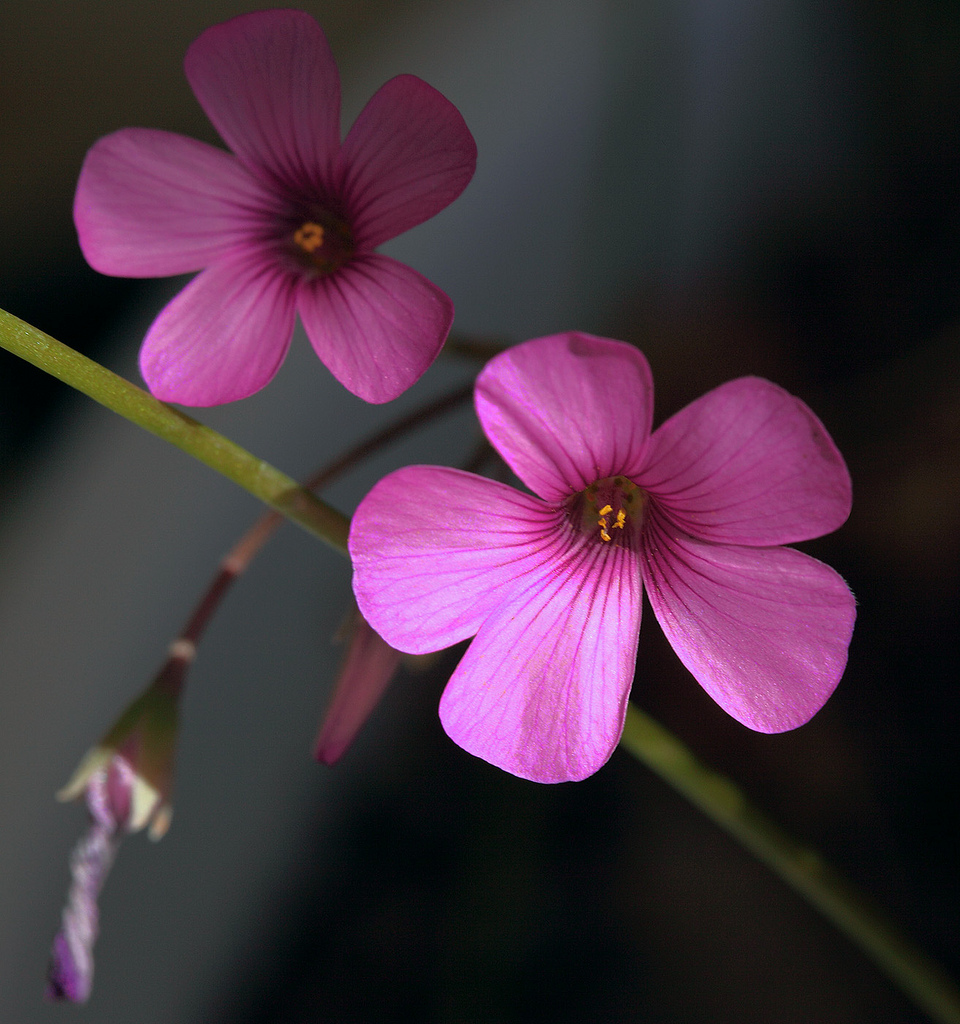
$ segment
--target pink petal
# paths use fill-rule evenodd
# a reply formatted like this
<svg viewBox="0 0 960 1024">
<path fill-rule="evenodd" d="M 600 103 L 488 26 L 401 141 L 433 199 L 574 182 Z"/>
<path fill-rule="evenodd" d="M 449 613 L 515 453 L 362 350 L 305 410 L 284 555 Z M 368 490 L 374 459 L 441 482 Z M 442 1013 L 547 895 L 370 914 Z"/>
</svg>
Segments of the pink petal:
<svg viewBox="0 0 960 1024">
<path fill-rule="evenodd" d="M 712 542 L 765 546 L 816 538 L 839 527 L 850 514 L 852 485 L 844 462 L 823 425 L 804 403 L 768 381 L 756 378 L 742 378 L 722 385 L 698 399 L 663 424 L 651 437 L 646 464 L 637 482 L 656 496 L 661 505 L 684 531 Z"/>
<path fill-rule="evenodd" d="M 344 142 L 341 163 L 343 169 L 342 190 L 360 248 L 371 249 L 434 216 L 460 195 L 474 174 L 477 152 L 473 137 L 455 106 L 436 90 L 415 76 L 401 75 L 384 84 L 365 106 Z"/>
<path fill-rule="evenodd" d="M 161 312 L 147 333 L 140 354 L 140 369 L 153 395 L 162 400 L 197 406 L 211 406 L 247 397 L 266 385 L 274 376 L 288 349 L 294 325 L 294 285 L 271 266 L 263 254 L 252 249 L 214 263 L 187 285 Z"/>
<path fill-rule="evenodd" d="M 471 636 L 516 587 L 515 578 L 549 563 L 561 532 L 557 513 L 538 500 L 499 483 L 457 470 L 430 466 L 414 466 L 401 469 L 382 479 L 361 502 L 352 519 L 349 546 L 354 569 L 354 590 L 360 609 L 371 626 L 392 646 L 409 653 L 420 654 L 441 650 Z"/>
<path fill-rule="evenodd" d="M 302 284 L 296 303 L 307 334 L 319 358 L 348 390 L 369 403 L 382 403 L 393 400 L 414 384 L 432 363 L 446 339 L 453 320 L 453 306 L 446 294 L 413 269 L 382 255 L 372 254 L 354 259 L 331 276 Z"/>
<path fill-rule="evenodd" d="M 369 625 L 355 607 L 353 611 L 347 655 L 338 675 L 332 700 L 325 714 L 315 743 L 314 756 L 316 760 L 329 765 L 334 764 L 351 744 L 370 714 L 379 702 L 399 665 L 400 652 L 388 645 Z"/>
<path fill-rule="evenodd" d="M 442 694 L 440 718 L 449 736 L 464 749 L 517 776 L 543 783 L 580 780 L 595 772 L 607 761 L 620 738 L 635 667 L 641 608 L 640 577 L 636 555 L 624 546 L 581 543 L 517 579 L 513 598 L 485 622 Z"/>
<path fill-rule="evenodd" d="M 780 732 L 804 724 L 824 705 L 843 673 L 855 617 L 855 601 L 842 578 L 828 566 L 791 548 L 756 548 L 703 544 L 654 519 L 648 522 L 645 537 L 644 581 L 655 615 L 681 661 L 720 706 L 744 725 L 761 732 Z"/>
<path fill-rule="evenodd" d="M 653 387 L 649 365 L 639 350 L 620 342 L 573 332 L 527 341 L 492 359 L 478 377 L 476 399 L 478 415 L 489 439 L 522 481 L 547 501 L 558 502 L 597 480 L 620 473 L 631 477 L 640 468 L 652 421 Z"/>
<path fill-rule="evenodd" d="M 164 131 L 131 128 L 120 130 L 97 141 L 87 154 L 79 178 L 74 204 L 74 216 L 83 253 L 90 265 L 102 273 L 128 277 L 166 276 L 200 270 L 257 231 L 273 202 L 266 190 L 228 153 L 192 139 Z"/>
<path fill-rule="evenodd" d="M 98 898 L 115 859 L 120 840 L 117 832 L 94 820 L 88 830 L 75 847 L 70 858 L 71 883 L 62 916 L 61 928 L 54 940 L 48 968 L 46 997 L 53 1001 L 87 1002 L 91 994 L 94 971 L 94 947 L 99 931 Z"/>
<path fill-rule="evenodd" d="M 219 133 L 245 166 L 270 182 L 281 184 L 295 192 L 322 200 L 331 187 L 339 146 L 340 86 L 338 72 L 326 38 L 316 21 L 307 13 L 291 10 L 267 10 L 242 15 L 207 29 L 187 50 L 184 70 L 196 97 Z"/>
<path fill-rule="evenodd" d="M 48 968 L 46 998 L 55 1001 L 86 1002 L 91 994 L 94 971 L 94 947 L 99 931 L 98 899 L 120 845 L 120 834 L 128 827 L 129 789 L 133 777 L 128 765 L 115 758 L 108 768 L 96 769 L 87 783 L 86 797 L 91 819 L 88 830 L 75 847 L 70 858 L 71 883 L 62 916 L 61 928 L 54 940 Z"/>
</svg>

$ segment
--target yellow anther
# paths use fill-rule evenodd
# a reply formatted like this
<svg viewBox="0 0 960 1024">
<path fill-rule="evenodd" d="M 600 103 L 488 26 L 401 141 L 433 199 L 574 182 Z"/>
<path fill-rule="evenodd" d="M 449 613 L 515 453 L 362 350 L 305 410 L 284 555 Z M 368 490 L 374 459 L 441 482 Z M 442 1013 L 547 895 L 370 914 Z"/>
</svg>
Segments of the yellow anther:
<svg viewBox="0 0 960 1024">
<path fill-rule="evenodd" d="M 324 230 L 322 226 L 314 222 L 306 222 L 296 230 L 293 237 L 295 244 L 308 253 L 313 253 L 323 245 L 324 237 Z"/>
<path fill-rule="evenodd" d="M 570 498 L 567 505 L 567 513 L 572 526 L 587 537 L 607 543 L 635 545 L 639 538 L 642 527 L 646 494 L 626 476 L 621 475 L 595 481 Z M 619 537 L 613 533 L 616 529 L 621 531 Z"/>
<path fill-rule="evenodd" d="M 613 510 L 611 504 L 606 504 L 603 508 L 599 509 L 598 516 L 598 525 L 600 528 L 600 536 L 603 541 L 608 542 L 612 539 L 607 529 L 608 525 L 607 515 Z"/>
</svg>

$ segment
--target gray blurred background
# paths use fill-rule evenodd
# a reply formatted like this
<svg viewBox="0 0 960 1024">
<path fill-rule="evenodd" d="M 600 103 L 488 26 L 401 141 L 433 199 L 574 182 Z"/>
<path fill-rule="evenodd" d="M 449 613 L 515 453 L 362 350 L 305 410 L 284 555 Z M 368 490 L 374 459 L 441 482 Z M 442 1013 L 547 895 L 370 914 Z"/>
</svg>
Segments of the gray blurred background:
<svg viewBox="0 0 960 1024">
<path fill-rule="evenodd" d="M 246 493 L 0 351 L 0 1022 L 35 1024 L 75 1018 L 99 1024 L 365 1022 L 889 1022 L 924 1020 L 866 960 L 777 880 L 625 754 L 584 783 L 545 788 L 510 777 L 460 751 L 443 736 L 435 711 L 449 661 L 419 675 L 402 674 L 352 751 L 332 770 L 310 761 L 311 743 L 340 655 L 332 640 L 350 594 L 347 564 L 287 525 L 230 596 L 203 645 L 185 696 L 173 828 L 158 846 L 137 835 L 125 844 L 104 895 L 95 994 L 83 1009 L 43 1003 L 43 972 L 68 882 L 67 857 L 86 820 L 82 808 L 52 801 L 81 755 L 149 678 L 222 554 L 259 511 Z M 750 372 L 770 377 L 810 402 L 836 438 L 854 477 L 855 513 L 839 534 L 804 547 L 845 574 L 861 603 L 849 668 L 835 696 L 807 727 L 778 737 L 754 735 L 723 715 L 679 665 L 647 609 L 633 696 L 795 833 L 818 847 L 957 975 L 957 639 L 960 566 L 960 298 L 960 7 L 948 2 L 631 0 L 331 0 L 304 4 L 326 28 L 344 77 L 344 129 L 381 82 L 402 71 L 421 75 L 461 108 L 481 153 L 474 183 L 447 212 L 386 247 L 448 290 L 457 307 L 457 331 L 519 339 L 574 328 L 632 340 L 649 355 L 657 384 L 658 421 L 722 380 Z M 258 5 L 197 0 L 189 5 L 37 1 L 0 7 L 0 305 L 137 381 L 136 350 L 151 319 L 181 283 L 104 279 L 82 263 L 70 217 L 74 181 L 87 146 L 121 125 L 157 126 L 217 142 L 181 73 L 184 49 L 206 26 Z M 337 387 L 299 332 L 279 378 L 257 397 L 200 416 L 292 475 L 304 475 L 401 412 L 468 379 L 477 367 L 445 357 L 394 406 L 370 408 Z M 328 494 L 346 512 L 383 472 L 410 461 L 463 463 L 478 434 L 466 409 L 358 470 Z"/>
</svg>

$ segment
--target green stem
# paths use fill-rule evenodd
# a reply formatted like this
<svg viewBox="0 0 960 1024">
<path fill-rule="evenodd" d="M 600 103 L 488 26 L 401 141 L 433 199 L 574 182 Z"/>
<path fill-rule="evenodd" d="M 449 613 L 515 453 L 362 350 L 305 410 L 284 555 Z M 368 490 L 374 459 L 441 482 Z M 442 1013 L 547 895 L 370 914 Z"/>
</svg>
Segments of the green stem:
<svg viewBox="0 0 960 1024">
<path fill-rule="evenodd" d="M 950 978 L 915 945 L 897 931 L 881 911 L 833 870 L 816 851 L 795 842 L 753 805 L 731 780 L 705 767 L 681 741 L 631 703 L 628 709 L 621 745 L 681 793 L 781 877 L 855 943 L 917 1004 L 940 1024 L 960 1024 L 960 993 Z"/>
<path fill-rule="evenodd" d="M 0 346 L 47 372 L 152 433 L 176 446 L 235 482 L 275 510 L 325 541 L 342 553 L 346 553 L 349 519 L 285 475 L 220 434 L 178 410 L 155 399 L 143 390 L 7 312 L 0 310 Z"/>
</svg>

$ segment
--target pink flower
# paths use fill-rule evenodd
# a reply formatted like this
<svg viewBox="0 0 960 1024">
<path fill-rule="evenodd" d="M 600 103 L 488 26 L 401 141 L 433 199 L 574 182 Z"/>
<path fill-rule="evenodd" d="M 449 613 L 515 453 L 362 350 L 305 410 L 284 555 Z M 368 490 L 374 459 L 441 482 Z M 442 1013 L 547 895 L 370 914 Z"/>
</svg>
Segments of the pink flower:
<svg viewBox="0 0 960 1024">
<path fill-rule="evenodd" d="M 357 508 L 350 535 L 355 591 L 361 612 L 390 645 L 412 654 L 440 649 L 476 635 L 442 695 L 440 713 L 445 730 L 463 748 L 519 776 L 544 783 L 583 779 L 606 762 L 620 738 L 635 666 L 643 587 L 666 636 L 685 665 L 723 709 L 753 730 L 776 733 L 805 723 L 827 700 L 844 670 L 855 614 L 854 600 L 844 581 L 831 568 L 782 544 L 814 538 L 840 527 L 850 513 L 851 489 L 846 466 L 825 429 L 805 404 L 764 379 L 742 378 L 717 387 L 652 432 L 652 377 L 643 354 L 621 342 L 572 333 L 528 341 L 493 359 L 478 377 L 475 406 L 489 440 L 533 495 L 454 469 L 424 466 L 402 468 L 378 483 Z"/>
<path fill-rule="evenodd" d="M 102 273 L 130 277 L 164 276 L 203 270 L 157 316 L 139 353 L 142 374 L 155 397 L 191 405 L 215 405 L 248 396 L 270 382 L 288 350 L 297 312 L 315 350 L 337 379 L 366 402 L 389 402 L 413 384 L 433 361 L 449 332 L 454 310 L 447 295 L 411 268 L 374 251 L 380 244 L 436 215 L 459 195 L 473 176 L 476 144 L 456 108 L 428 84 L 409 74 L 391 79 L 369 101 L 342 144 L 340 140 L 340 82 L 324 32 L 307 13 L 289 10 L 270 10 L 243 15 L 207 30 L 188 49 L 184 69 L 195 95 L 233 154 L 176 134 L 150 129 L 123 129 L 99 140 L 88 153 L 79 178 L 73 214 L 87 262 Z"/>
</svg>

